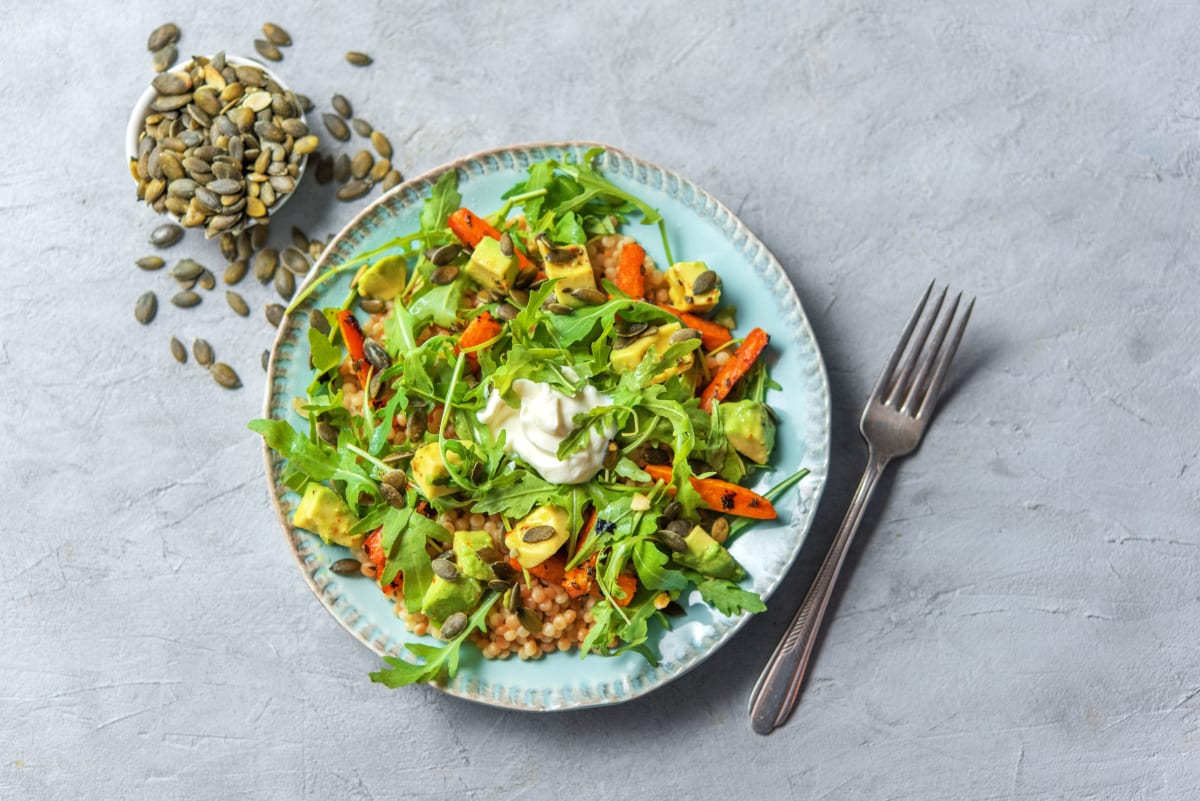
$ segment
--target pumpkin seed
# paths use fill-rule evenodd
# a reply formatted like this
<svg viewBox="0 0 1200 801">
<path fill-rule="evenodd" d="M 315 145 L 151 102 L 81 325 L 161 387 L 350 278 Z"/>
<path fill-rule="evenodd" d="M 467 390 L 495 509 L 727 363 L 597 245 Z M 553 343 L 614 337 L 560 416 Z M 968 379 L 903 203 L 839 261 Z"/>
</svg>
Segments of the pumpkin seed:
<svg viewBox="0 0 1200 801">
<path fill-rule="evenodd" d="M 374 129 L 366 120 L 360 118 L 356 118 L 351 122 L 351 126 L 356 133 L 363 137 L 369 137 Z"/>
<path fill-rule="evenodd" d="M 275 273 L 278 265 L 278 252 L 272 248 L 266 248 L 257 252 L 254 257 L 252 266 L 255 277 L 264 284 L 272 279 Z"/>
<path fill-rule="evenodd" d="M 677 519 L 682 511 L 682 505 L 677 501 L 672 501 L 663 509 L 663 516 L 671 520 Z"/>
<path fill-rule="evenodd" d="M 648 324 L 644 322 L 622 322 L 614 326 L 614 331 L 623 337 L 632 338 L 636 337 L 647 329 Z"/>
<path fill-rule="evenodd" d="M 263 35 L 273 44 L 279 46 L 290 46 L 292 42 L 291 38 L 287 31 L 275 24 L 268 22 L 262 26 Z"/>
<path fill-rule="evenodd" d="M 368 179 L 372 182 L 380 182 L 390 171 L 390 160 L 383 158 L 376 162 L 370 169 L 368 173 Z"/>
<path fill-rule="evenodd" d="M 338 94 L 334 94 L 331 99 L 331 105 L 337 113 L 343 118 L 350 119 L 353 115 L 351 105 L 345 96 Z"/>
<path fill-rule="evenodd" d="M 192 85 L 190 78 L 186 73 L 174 72 L 163 72 L 155 77 L 150 84 L 161 95 L 183 95 L 191 89 Z"/>
<path fill-rule="evenodd" d="M 691 522 L 683 519 L 675 519 L 670 522 L 664 528 L 682 537 L 686 537 L 691 530 L 693 526 Z"/>
<path fill-rule="evenodd" d="M 282 54 L 278 48 L 272 43 L 264 39 L 254 39 L 254 47 L 258 54 L 271 61 L 280 61 L 282 58 Z"/>
<path fill-rule="evenodd" d="M 620 453 L 615 446 L 610 444 L 609 448 L 606 452 L 602 463 L 603 469 L 610 470 L 614 469 L 619 462 L 621 457 Z"/>
<path fill-rule="evenodd" d="M 233 285 L 238 283 L 243 279 L 247 272 L 248 266 L 246 261 L 240 259 L 230 263 L 224 272 L 222 280 L 227 285 Z"/>
<path fill-rule="evenodd" d="M 151 255 L 140 258 L 134 263 L 140 268 L 149 271 L 161 269 L 164 265 L 164 260 L 160 257 Z"/>
<path fill-rule="evenodd" d="M 511 321 L 519 314 L 518 309 L 509 303 L 501 303 L 496 309 L 496 317 L 503 321 Z"/>
<path fill-rule="evenodd" d="M 257 251 L 262 249 L 267 243 L 270 231 L 269 222 L 263 221 L 257 223 L 249 229 L 250 245 L 253 250 Z"/>
<path fill-rule="evenodd" d="M 181 363 L 186 363 L 188 357 L 186 347 L 175 337 L 171 337 L 170 344 L 171 353 L 177 362 Z"/>
<path fill-rule="evenodd" d="M 205 267 L 197 280 L 197 284 L 202 288 L 206 290 L 212 290 L 215 286 L 215 275 Z"/>
<path fill-rule="evenodd" d="M 292 226 L 290 235 L 294 247 L 302 251 L 306 251 L 309 245 L 309 240 L 302 230 L 295 226 Z"/>
<path fill-rule="evenodd" d="M 488 581 L 486 585 L 488 589 L 499 592 L 504 592 L 508 590 L 511 585 L 509 582 L 502 581 L 498 579 L 493 579 Z"/>
<path fill-rule="evenodd" d="M 392 361 L 388 353 L 380 343 L 371 337 L 366 337 L 363 344 L 364 356 L 368 363 L 372 365 L 376 370 L 381 372 L 387 369 L 391 366 Z"/>
<path fill-rule="evenodd" d="M 294 246 L 283 249 L 279 255 L 284 267 L 293 274 L 302 276 L 309 272 L 311 265 L 306 256 L 301 250 Z"/>
<path fill-rule="evenodd" d="M 258 248 L 253 247 L 253 242 L 251 230 L 257 231 L 260 226 L 256 226 L 250 230 L 244 230 L 238 234 L 236 239 L 237 251 L 237 258 L 244 260 L 249 260 L 251 256 Z"/>
<path fill-rule="evenodd" d="M 342 153 L 335 160 L 333 166 L 333 177 L 339 184 L 344 184 L 349 180 L 351 171 L 351 160 L 348 154 Z"/>
<path fill-rule="evenodd" d="M 249 316 L 249 308 L 243 297 L 235 291 L 230 290 L 226 292 L 227 303 L 234 312 L 240 316 L 245 317 Z"/>
<path fill-rule="evenodd" d="M 418 442 L 423 438 L 427 430 L 428 422 L 428 413 L 424 407 L 415 407 L 409 413 L 406 428 L 406 439 L 410 442 Z"/>
<path fill-rule="evenodd" d="M 372 145 L 380 156 L 389 159 L 393 156 L 393 149 L 389 139 L 384 134 L 375 129 L 370 135 Z"/>
<path fill-rule="evenodd" d="M 235 261 L 237 257 L 236 246 L 236 236 L 231 232 L 223 232 L 218 240 L 220 252 L 227 262 L 231 262 Z"/>
<path fill-rule="evenodd" d="M 184 232 L 182 227 L 173 223 L 164 223 L 153 230 L 149 238 L 149 243 L 157 247 L 164 248 L 172 246 L 182 238 Z"/>
<path fill-rule="evenodd" d="M 385 175 L 381 185 L 382 191 L 386 193 L 399 185 L 402 181 L 402 176 L 397 170 L 391 170 Z"/>
<path fill-rule="evenodd" d="M 354 178 L 361 179 L 365 178 L 370 171 L 374 161 L 372 156 L 367 150 L 360 150 L 353 158 L 351 164 L 351 173 Z"/>
<path fill-rule="evenodd" d="M 349 141 L 350 133 L 345 121 L 338 115 L 325 112 L 322 116 L 322 120 L 329 133 L 335 138 L 341 141 Z"/>
<path fill-rule="evenodd" d="M 317 161 L 315 175 L 318 185 L 327 185 L 333 178 L 334 160 L 332 156 L 327 155 L 322 157 Z"/>
<path fill-rule="evenodd" d="M 148 51 L 153 52 L 159 50 L 169 44 L 176 42 L 180 36 L 180 30 L 176 24 L 172 22 L 168 22 L 161 25 L 152 31 L 148 38 L 147 47 Z"/>
<path fill-rule="evenodd" d="M 323 313 L 317 309 L 312 309 L 309 313 L 309 317 L 310 327 L 316 330 L 323 335 L 328 335 L 331 330 L 330 324 Z"/>
<path fill-rule="evenodd" d="M 211 345 L 205 340 L 201 338 L 196 338 L 193 343 L 192 350 L 197 363 L 204 367 L 209 367 L 214 362 L 214 354 Z"/>
<path fill-rule="evenodd" d="M 675 344 L 701 338 L 701 333 L 697 330 L 689 328 L 683 328 L 672 333 L 669 339 L 670 343 Z"/>
<path fill-rule="evenodd" d="M 511 612 L 516 610 L 520 601 L 520 594 L 518 589 L 514 586 L 509 589 L 504 595 L 503 600 L 504 608 Z"/>
<path fill-rule="evenodd" d="M 507 258 L 511 258 L 514 254 L 514 247 L 511 235 L 507 231 L 499 237 L 499 247 L 502 254 Z"/>
<path fill-rule="evenodd" d="M 267 372 L 268 370 L 270 355 L 270 350 L 263 350 L 261 356 L 260 361 L 261 367 L 264 372 Z"/>
<path fill-rule="evenodd" d="M 719 282 L 719 277 L 717 273 L 711 270 L 706 270 L 697 276 L 692 285 L 692 295 L 701 295 L 710 292 L 716 288 Z"/>
<path fill-rule="evenodd" d="M 367 397 L 372 399 L 380 397 L 383 388 L 383 374 L 378 372 L 373 372 L 367 388 Z"/>
<path fill-rule="evenodd" d="M 445 266 L 459 256 L 463 249 L 459 244 L 451 243 L 437 248 L 427 252 L 426 257 L 430 262 L 436 266 Z"/>
<path fill-rule="evenodd" d="M 372 63 L 373 59 L 367 54 L 357 51 L 348 51 L 345 56 L 346 60 L 353 65 L 358 66 L 366 66 Z"/>
<path fill-rule="evenodd" d="M 515 578 L 517 574 L 516 570 L 501 556 L 497 553 L 498 559 L 489 562 L 489 566 L 493 574 L 497 580 L 507 582 L 512 582 Z"/>
<path fill-rule="evenodd" d="M 649 447 L 643 453 L 643 457 L 646 463 L 653 465 L 666 465 L 669 461 L 669 456 L 665 450 L 657 447 Z"/>
<path fill-rule="evenodd" d="M 147 291 L 139 297 L 135 305 L 134 314 L 137 321 L 143 325 L 148 324 L 154 319 L 157 311 L 157 297 L 153 291 Z"/>
<path fill-rule="evenodd" d="M 571 296 L 584 303 L 592 306 L 599 305 L 607 301 L 607 295 L 599 290 L 592 288 L 578 288 L 569 291 Z"/>
<path fill-rule="evenodd" d="M 514 289 L 509 292 L 509 297 L 514 301 L 522 306 L 527 306 L 529 302 L 529 292 L 522 289 Z"/>
<path fill-rule="evenodd" d="M 285 307 L 277 303 L 266 304 L 264 309 L 265 315 L 267 320 L 272 327 L 278 327 L 282 320 L 286 310 Z"/>
<path fill-rule="evenodd" d="M 338 430 L 326 421 L 318 421 L 316 428 L 317 434 L 323 441 L 336 446 L 338 442 Z"/>
<path fill-rule="evenodd" d="M 193 291 L 185 290 L 174 295 L 171 299 L 171 303 L 176 306 L 182 308 L 190 308 L 199 304 L 202 300 L 201 296 Z"/>
<path fill-rule="evenodd" d="M 154 52 L 152 58 L 152 67 L 156 73 L 160 73 L 164 72 L 174 64 L 177 58 L 178 52 L 174 43 L 168 44 Z"/>
<path fill-rule="evenodd" d="M 385 483 L 381 483 L 379 487 L 381 498 L 390 506 L 397 509 L 402 509 L 406 507 L 407 500 L 403 492 L 390 484 Z"/>
<path fill-rule="evenodd" d="M 363 310 L 371 314 L 378 314 L 386 311 L 386 303 L 381 300 L 373 298 L 364 298 L 360 300 L 360 305 Z"/>
<path fill-rule="evenodd" d="M 431 566 L 433 573 L 444 580 L 453 582 L 459 578 L 460 574 L 454 563 L 445 558 L 440 557 L 432 560 Z"/>
<path fill-rule="evenodd" d="M 655 535 L 657 539 L 668 547 L 672 551 L 676 553 L 686 553 L 688 550 L 688 545 L 684 537 L 675 532 L 668 529 L 658 531 Z"/>
<path fill-rule="evenodd" d="M 344 558 L 335 561 L 330 566 L 330 571 L 337 575 L 346 576 L 361 575 L 361 564 L 357 559 L 351 558 Z"/>
<path fill-rule="evenodd" d="M 537 611 L 523 606 L 517 610 L 517 616 L 521 627 L 525 628 L 528 633 L 533 634 L 540 633 L 543 624 L 542 616 Z"/>
<path fill-rule="evenodd" d="M 277 293 L 284 299 L 289 299 L 293 296 L 295 289 L 295 276 L 290 270 L 276 270 L 274 277 L 274 287 Z"/>
<path fill-rule="evenodd" d="M 434 284 L 439 285 L 444 285 L 452 283 L 458 278 L 460 271 L 458 267 L 454 265 L 445 265 L 433 271 L 430 277 L 430 281 Z"/>
<path fill-rule="evenodd" d="M 549 303 L 543 307 L 549 312 L 556 315 L 569 315 L 573 313 L 573 310 L 569 307 L 560 303 Z"/>
<path fill-rule="evenodd" d="M 402 492 L 407 488 L 408 482 L 407 474 L 402 470 L 392 470 L 383 474 L 381 478 L 381 483 L 391 487 L 396 490 Z"/>
<path fill-rule="evenodd" d="M 442 640 L 451 640 L 458 636 L 466 629 L 468 622 L 468 618 L 466 614 L 462 612 L 455 612 L 446 618 L 441 627 L 440 632 Z"/>
<path fill-rule="evenodd" d="M 246 188 L 243 182 L 233 179 L 217 179 L 207 184 L 207 188 L 212 192 L 222 195 L 232 195 L 241 193 Z"/>
<path fill-rule="evenodd" d="M 523 542 L 528 543 L 535 543 L 547 540 L 554 536 L 556 532 L 555 527 L 548 525 L 539 525 L 531 528 L 523 532 L 522 537 Z"/>
<path fill-rule="evenodd" d="M 547 261 L 554 264 L 560 264 L 569 263 L 575 259 L 575 255 L 573 251 L 565 248 L 552 247 L 547 251 L 546 258 Z"/>
<path fill-rule="evenodd" d="M 231 389 L 239 388 L 241 385 L 240 379 L 235 370 L 226 364 L 218 362 L 210 368 L 210 372 L 215 381 L 224 388 Z"/>
<path fill-rule="evenodd" d="M 371 183 L 361 180 L 352 180 L 347 183 L 337 191 L 336 196 L 339 200 L 348 201 L 360 198 L 367 194 L 371 188 Z"/>
</svg>

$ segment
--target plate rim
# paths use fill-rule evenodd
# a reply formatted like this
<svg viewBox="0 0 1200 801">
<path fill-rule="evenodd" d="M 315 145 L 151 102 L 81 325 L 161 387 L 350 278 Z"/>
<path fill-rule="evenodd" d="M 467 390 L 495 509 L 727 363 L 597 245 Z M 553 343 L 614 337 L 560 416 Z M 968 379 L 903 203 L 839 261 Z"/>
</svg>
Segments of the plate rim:
<svg viewBox="0 0 1200 801">
<path fill-rule="evenodd" d="M 812 526 L 827 483 L 831 454 L 832 437 L 831 424 L 832 407 L 827 369 L 819 343 L 795 286 L 780 262 L 755 233 L 730 208 L 687 177 L 614 146 L 590 140 L 560 140 L 510 144 L 476 151 L 436 166 L 402 182 L 360 210 L 334 237 L 296 291 L 300 293 L 318 278 L 352 232 L 395 196 L 410 191 L 420 194 L 418 187 L 433 183 L 449 170 L 468 172 L 466 166 L 501 155 L 552 149 L 563 153 L 599 148 L 640 167 L 667 175 L 715 207 L 716 211 L 732 222 L 734 231 L 746 240 L 744 244 L 757 247 L 768 264 L 786 284 L 795 302 L 800 324 L 811 343 L 823 399 L 821 423 L 825 436 L 823 443 L 809 443 L 822 449 L 820 481 L 811 493 L 811 509 L 795 543 L 783 564 L 774 586 L 761 595 L 765 603 L 775 593 L 793 567 Z M 671 673 L 618 694 L 604 693 L 589 699 L 540 705 L 524 703 L 511 693 L 503 697 L 478 693 L 473 682 L 430 683 L 426 685 L 454 697 L 506 710 L 537 712 L 550 712 L 609 706 L 642 697 L 695 669 L 736 635 L 754 616 L 742 614 L 706 648 Z M 348 622 L 343 613 L 338 613 L 306 563 L 278 487 L 272 450 L 263 439 L 261 444 L 268 494 L 290 551 L 311 592 L 329 615 L 354 638 L 378 656 L 393 655 Z M 289 335 L 288 314 L 277 328 L 270 350 L 263 401 L 263 417 L 271 420 L 276 379 L 282 376 L 277 361 Z"/>
</svg>

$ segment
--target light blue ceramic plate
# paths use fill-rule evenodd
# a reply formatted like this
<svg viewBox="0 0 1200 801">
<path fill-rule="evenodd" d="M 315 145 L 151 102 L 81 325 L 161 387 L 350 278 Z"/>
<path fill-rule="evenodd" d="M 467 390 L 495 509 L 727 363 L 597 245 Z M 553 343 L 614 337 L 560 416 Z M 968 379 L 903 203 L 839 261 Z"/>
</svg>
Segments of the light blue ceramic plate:
<svg viewBox="0 0 1200 801">
<path fill-rule="evenodd" d="M 830 446 L 828 385 L 820 352 L 799 300 L 778 261 L 727 208 L 685 178 L 609 147 L 596 163 L 610 180 L 662 211 L 676 260 L 706 260 L 724 279 L 724 300 L 737 306 L 742 333 L 757 324 L 771 334 L 772 376 L 784 388 L 768 397 L 779 416 L 779 437 L 774 459 L 775 472 L 761 477 L 756 489 L 762 491 L 802 466 L 812 471 L 798 488 L 776 503 L 781 518 L 750 528 L 730 548 L 749 573 L 744 584 L 767 598 L 775 590 L 801 548 L 826 479 Z M 522 710 L 554 710 L 617 703 L 645 694 L 691 669 L 729 640 L 748 618 L 728 619 L 695 598 L 681 598 L 687 616 L 672 619 L 672 629 L 653 631 L 651 640 L 661 659 L 655 668 L 634 652 L 614 659 L 559 652 L 537 661 L 487 661 L 474 647 L 464 646 L 459 672 L 444 688 L 446 692 L 486 704 Z M 484 214 L 500 205 L 500 194 L 523 178 L 529 163 L 548 158 L 579 160 L 594 143 L 546 143 L 503 148 L 472 155 L 413 179 L 373 203 L 339 234 L 308 279 L 400 234 L 417 230 L 421 205 L 437 178 L 448 169 L 457 170 L 465 205 Z M 272 499 L 305 577 L 317 597 L 347 630 L 378 654 L 399 655 L 405 642 L 433 640 L 413 636 L 394 614 L 392 606 L 371 581 L 335 576 L 327 567 L 346 553 L 289 523 L 298 497 L 279 482 L 284 461 L 264 448 Z M 339 305 L 348 290 L 349 273 L 325 284 L 281 326 L 271 357 L 265 415 L 301 425 L 291 406 L 312 379 L 306 344 L 307 311 L 315 306 Z M 634 224 L 629 229 L 659 265 L 666 263 L 657 229 Z"/>
</svg>

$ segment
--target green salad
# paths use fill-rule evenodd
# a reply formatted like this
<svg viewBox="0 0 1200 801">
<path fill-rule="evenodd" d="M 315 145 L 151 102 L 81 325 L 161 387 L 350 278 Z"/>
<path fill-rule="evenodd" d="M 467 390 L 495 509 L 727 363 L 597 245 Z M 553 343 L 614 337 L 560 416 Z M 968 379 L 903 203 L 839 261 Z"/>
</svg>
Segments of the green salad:
<svg viewBox="0 0 1200 801">
<path fill-rule="evenodd" d="M 667 628 L 694 595 L 728 617 L 765 609 L 759 595 L 741 586 L 746 573 L 726 546 L 755 521 L 776 517 L 771 501 L 804 478 L 801 469 L 761 496 L 742 486 L 757 470 L 769 468 L 777 421 L 769 406 L 768 336 L 757 326 L 738 336 L 734 309 L 722 303 L 722 277 L 697 253 L 675 262 L 659 212 L 610 182 L 593 165 L 598 149 L 578 160 L 536 162 L 485 217 L 463 206 L 453 169 L 439 177 L 420 214 L 420 228 L 322 273 L 296 297 L 289 312 L 305 304 L 317 287 L 339 275 L 354 275 L 342 305 L 311 310 L 307 332 L 313 379 L 294 408 L 307 423 L 298 430 L 284 420 L 256 419 L 249 424 L 286 462 L 282 482 L 301 496 L 292 523 L 346 549 L 332 570 L 376 582 L 414 633 L 438 636 L 441 645 L 408 644 L 413 661 L 391 657 L 371 679 L 392 687 L 453 676 L 468 639 L 489 658 L 535 659 L 557 650 L 613 656 L 633 650 L 655 664 L 654 619 Z M 666 253 L 666 266 L 656 265 L 629 229 L 655 234 Z"/>
</svg>

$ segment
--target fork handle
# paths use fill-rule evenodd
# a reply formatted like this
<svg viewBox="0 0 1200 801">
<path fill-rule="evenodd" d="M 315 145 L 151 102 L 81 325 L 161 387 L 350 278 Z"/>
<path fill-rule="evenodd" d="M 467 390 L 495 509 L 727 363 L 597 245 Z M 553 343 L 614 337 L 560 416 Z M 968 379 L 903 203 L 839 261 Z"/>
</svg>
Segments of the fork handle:
<svg viewBox="0 0 1200 801">
<path fill-rule="evenodd" d="M 844 519 L 803 602 L 771 657 L 752 691 L 749 706 L 752 728 L 757 734 L 768 734 L 787 720 L 795 704 L 828 603 L 852 541 L 887 460 L 879 458 L 872 451 L 866 468 Z"/>
</svg>

